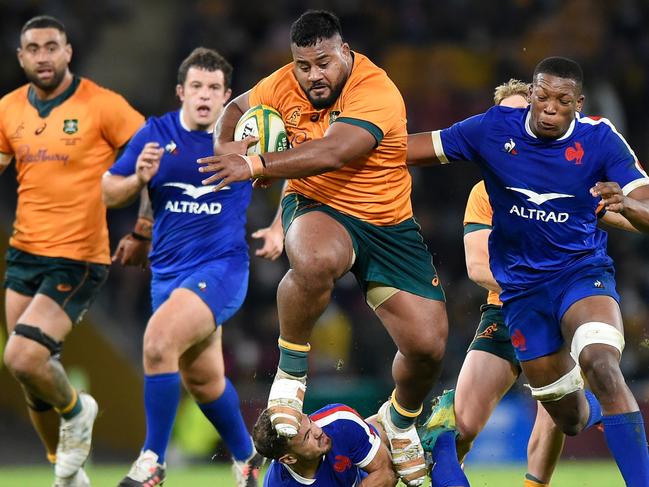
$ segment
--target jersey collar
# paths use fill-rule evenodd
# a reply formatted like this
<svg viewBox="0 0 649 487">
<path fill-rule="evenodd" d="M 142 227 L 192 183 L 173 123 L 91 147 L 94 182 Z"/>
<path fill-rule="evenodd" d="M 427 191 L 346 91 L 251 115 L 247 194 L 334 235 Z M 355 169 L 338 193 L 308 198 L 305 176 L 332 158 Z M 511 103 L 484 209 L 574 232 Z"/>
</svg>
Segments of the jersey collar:
<svg viewBox="0 0 649 487">
<path fill-rule="evenodd" d="M 62 93 L 56 97 L 50 100 L 40 100 L 32 86 L 30 84 L 28 91 L 28 101 L 37 111 L 41 118 L 47 118 L 53 109 L 62 104 L 76 92 L 81 80 L 76 76 L 74 76 L 70 86 Z"/>
<path fill-rule="evenodd" d="M 304 477 L 300 475 L 294 471 L 287 465 L 282 463 L 281 465 L 284 467 L 293 478 L 294 480 L 300 484 L 305 485 L 310 485 L 314 484 L 317 479 L 309 479 Z"/>
<path fill-rule="evenodd" d="M 576 115 L 565 134 L 556 140 L 561 141 L 566 139 L 570 137 L 574 130 L 577 118 L 579 117 L 579 113 L 577 111 Z M 531 111 L 532 110 L 528 109 L 525 121 L 525 129 L 528 135 L 536 139 L 538 138 L 533 132 L 530 127 Z"/>
<path fill-rule="evenodd" d="M 183 117 L 183 110 L 182 108 L 178 110 L 178 112 L 179 122 L 182 128 L 188 132 L 203 132 L 201 131 L 194 131 L 189 128 L 185 123 Z M 204 132 L 211 135 L 213 132 L 213 130 L 208 130 L 204 131 Z"/>
</svg>

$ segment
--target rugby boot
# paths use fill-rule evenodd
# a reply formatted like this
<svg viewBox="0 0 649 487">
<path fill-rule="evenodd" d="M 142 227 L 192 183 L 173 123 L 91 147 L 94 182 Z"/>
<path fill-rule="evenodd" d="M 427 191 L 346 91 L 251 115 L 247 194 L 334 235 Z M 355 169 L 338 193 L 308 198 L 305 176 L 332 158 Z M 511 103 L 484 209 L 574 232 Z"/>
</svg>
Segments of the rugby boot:
<svg viewBox="0 0 649 487">
<path fill-rule="evenodd" d="M 437 438 L 443 433 L 447 431 L 455 431 L 457 435 L 454 407 L 454 400 L 455 390 L 445 390 L 442 395 L 435 398 L 431 406 L 431 413 L 422 426 L 417 429 L 421 440 L 421 444 L 425 452 L 432 453 Z"/>
<path fill-rule="evenodd" d="M 149 449 L 140 454 L 138 458 L 133 464 L 127 475 L 118 485 L 118 487 L 152 487 L 164 484 L 166 474 L 166 463 L 162 464 L 158 463 L 158 455 Z"/>
<path fill-rule="evenodd" d="M 262 467 L 265 461 L 264 457 L 255 451 L 253 451 L 253 455 L 246 461 L 237 461 L 233 459 L 232 469 L 236 480 L 236 487 L 258 487 L 258 481 L 261 467 Z"/>
<path fill-rule="evenodd" d="M 83 467 L 77 470 L 76 474 L 71 477 L 67 478 L 61 478 L 57 477 L 54 482 L 53 487 L 90 487 L 91 485 L 90 481 Z"/>
<path fill-rule="evenodd" d="M 427 470 L 422 446 L 414 424 L 405 429 L 399 428 L 394 425 L 391 419 L 389 410 L 391 401 L 389 400 L 382 405 L 377 414 L 377 419 L 383 427 L 388 438 L 390 448 L 392 455 L 392 462 L 397 474 L 401 479 L 403 483 L 409 487 L 417 487 L 423 485 L 426 478 Z"/>
<path fill-rule="evenodd" d="M 98 412 L 98 406 L 93 397 L 86 393 L 82 392 L 78 394 L 82 407 L 81 413 L 68 420 L 61 418 L 59 433 L 59 440 L 56 453 L 55 474 L 56 478 L 69 478 L 73 477 L 85 462 L 90 452 L 93 426 Z"/>
</svg>

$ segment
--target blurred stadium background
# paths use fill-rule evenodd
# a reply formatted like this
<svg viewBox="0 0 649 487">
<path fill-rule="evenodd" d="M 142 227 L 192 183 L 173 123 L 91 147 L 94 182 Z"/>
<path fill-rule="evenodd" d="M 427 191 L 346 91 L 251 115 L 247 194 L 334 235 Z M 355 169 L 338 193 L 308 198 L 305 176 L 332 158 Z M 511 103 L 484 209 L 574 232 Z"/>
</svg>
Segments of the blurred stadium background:
<svg viewBox="0 0 649 487">
<path fill-rule="evenodd" d="M 59 17 L 67 27 L 74 52 L 72 70 L 120 93 L 145 115 L 157 115 L 176 107 L 174 92 L 177 65 L 196 45 L 217 48 L 234 66 L 233 93 L 238 95 L 263 76 L 290 60 L 288 34 L 291 22 L 306 8 L 328 8 L 340 15 L 346 39 L 354 49 L 366 54 L 389 73 L 407 100 L 409 132 L 440 128 L 490 107 L 494 86 L 512 77 L 529 80 L 535 64 L 547 55 L 563 55 L 579 60 L 586 74 L 586 113 L 608 116 L 625 136 L 642 162 L 649 159 L 649 3 L 645 0 L 448 0 L 435 2 L 416 0 L 257 1 L 207 0 L 106 0 L 99 2 L 52 0 L 0 0 L 0 49 L 4 60 L 0 74 L 0 94 L 5 94 L 25 82 L 15 57 L 20 28 L 29 17 L 45 13 Z M 98 397 L 102 413 L 96 425 L 94 464 L 132 461 L 144 435 L 141 389 L 141 336 L 150 311 L 147 271 L 114 267 L 108 282 L 87 318 L 67 342 L 63 360 L 72 368 L 75 381 Z M 390 391 L 390 368 L 395 346 L 364 302 L 352 276 L 339 282 L 332 303 L 313 333 L 307 411 L 332 401 L 345 402 L 368 414 L 374 411 Z M 446 289 L 451 330 L 444 372 L 436 393 L 453 386 L 466 348 L 475 330 L 485 292 L 467 279 L 463 260 L 462 221 L 465 199 L 480 173 L 466 162 L 449 167 L 413 170 L 415 212 Z M 267 262 L 253 257 L 248 298 L 242 310 L 224 326 L 227 374 L 237 385 L 247 420 L 252 422 L 265 400 L 277 362 L 275 288 L 287 268 L 287 261 Z M 622 370 L 649 418 L 649 257 L 647 237 L 611 231 L 609 247 L 617 266 L 627 341 Z M 507 397 L 478 442 L 468 462 L 495 464 L 523 460 L 534 407 L 520 385 Z M 14 381 L 0 368 L 0 465 L 42 464 L 43 452 L 28 423 L 21 396 Z M 207 460 L 218 448 L 218 439 L 208 432 L 189 403 L 182 406 L 174 438 L 174 453 L 179 461 Z M 0 180 L 0 249 L 4 253 L 15 209 L 15 177 L 11 169 Z M 608 457 L 602 436 L 594 431 L 567 441 L 564 459 L 594 459 Z M 248 214 L 250 232 L 270 223 L 278 196 L 277 189 L 256 192 Z M 112 245 L 131 228 L 137 208 L 109 212 Z"/>
</svg>

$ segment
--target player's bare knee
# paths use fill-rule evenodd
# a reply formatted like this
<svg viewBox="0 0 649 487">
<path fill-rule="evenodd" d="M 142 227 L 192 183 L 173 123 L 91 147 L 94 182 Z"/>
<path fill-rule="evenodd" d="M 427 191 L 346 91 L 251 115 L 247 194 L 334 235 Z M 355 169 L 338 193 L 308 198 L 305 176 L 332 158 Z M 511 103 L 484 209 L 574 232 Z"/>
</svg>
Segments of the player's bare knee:
<svg viewBox="0 0 649 487">
<path fill-rule="evenodd" d="M 154 368 L 164 364 L 169 361 L 174 361 L 171 357 L 175 356 L 175 346 L 173 342 L 162 337 L 158 337 L 145 334 L 143 345 L 143 356 L 144 364 L 147 369 Z M 177 358 L 174 362 L 177 363 Z"/>
<path fill-rule="evenodd" d="M 399 350 L 404 357 L 409 361 L 414 362 L 418 362 L 424 364 L 436 364 L 442 361 L 445 351 L 445 340 L 423 340 L 417 337 L 413 337 L 413 339 L 399 341 Z"/>
<path fill-rule="evenodd" d="M 293 278 L 309 285 L 320 285 L 324 281 L 331 281 L 331 284 L 338 277 L 344 273 L 346 265 L 341 259 L 341 256 L 331 251 L 323 251 L 319 248 L 317 251 L 309 252 L 303 252 L 291 258 L 291 266 L 293 274 Z"/>
<path fill-rule="evenodd" d="M 51 356 L 49 351 L 35 342 L 31 343 L 22 339 L 20 344 L 14 339 L 10 339 L 7 343 L 4 354 L 4 363 L 7 368 L 18 381 L 22 382 L 27 381 L 39 374 Z"/>
</svg>

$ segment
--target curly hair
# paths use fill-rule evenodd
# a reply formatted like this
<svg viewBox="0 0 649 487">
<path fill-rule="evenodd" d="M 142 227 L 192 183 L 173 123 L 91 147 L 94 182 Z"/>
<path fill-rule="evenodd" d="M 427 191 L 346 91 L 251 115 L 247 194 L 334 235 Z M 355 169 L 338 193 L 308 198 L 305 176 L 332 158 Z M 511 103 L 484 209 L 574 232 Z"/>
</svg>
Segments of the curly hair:
<svg viewBox="0 0 649 487">
<path fill-rule="evenodd" d="M 321 40 L 333 38 L 337 33 L 342 39 L 342 31 L 340 21 L 336 15 L 329 11 L 323 10 L 309 10 L 304 13 L 292 24 L 290 32 L 291 42 L 299 47 L 313 46 Z"/>
<path fill-rule="evenodd" d="M 252 435 L 253 440 L 256 450 L 264 457 L 277 460 L 288 452 L 288 438 L 283 436 L 279 436 L 276 431 L 271 422 L 269 410 L 267 409 L 262 412 L 253 428 Z"/>
</svg>

